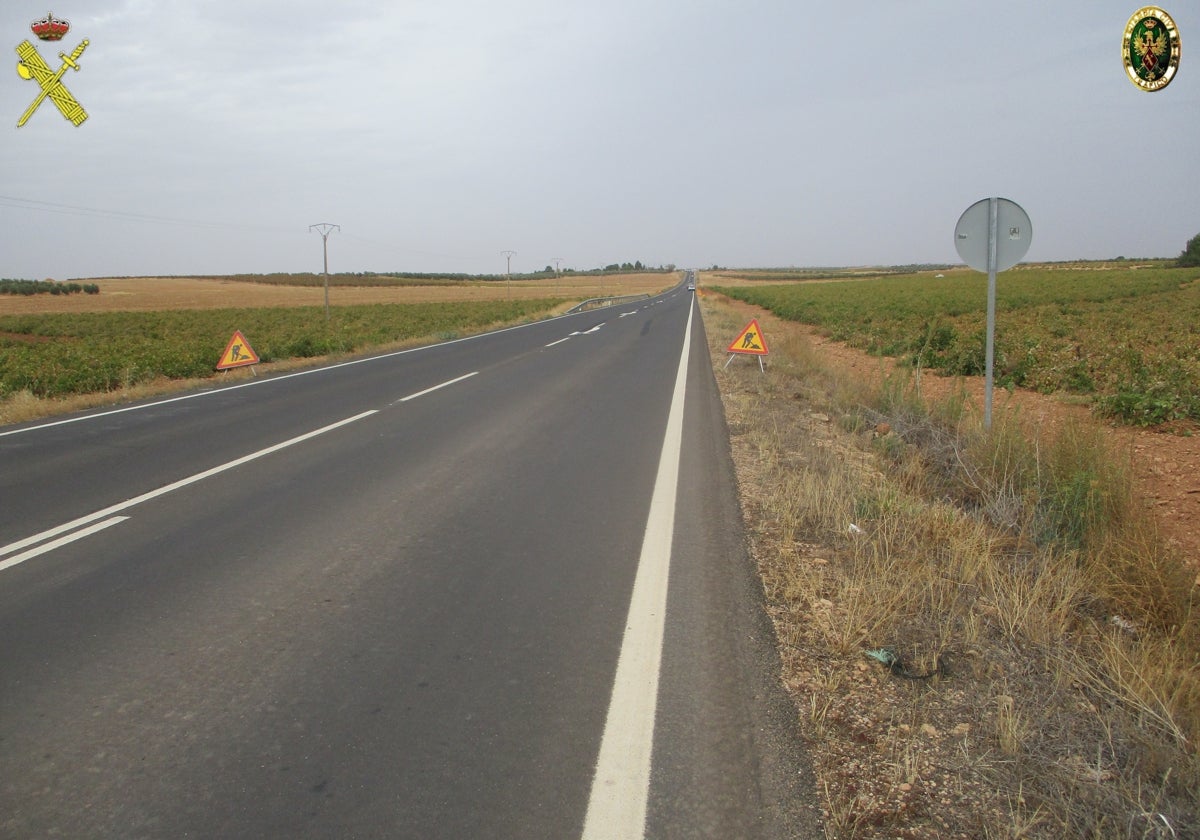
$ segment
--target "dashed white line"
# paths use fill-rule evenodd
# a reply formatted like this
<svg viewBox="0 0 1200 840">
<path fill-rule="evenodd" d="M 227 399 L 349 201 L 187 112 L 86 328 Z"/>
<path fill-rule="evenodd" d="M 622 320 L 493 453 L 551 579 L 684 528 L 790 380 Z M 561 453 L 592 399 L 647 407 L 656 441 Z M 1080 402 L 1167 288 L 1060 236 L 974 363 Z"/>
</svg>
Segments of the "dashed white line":
<svg viewBox="0 0 1200 840">
<path fill-rule="evenodd" d="M 565 337 L 545 345 L 544 346 L 545 348 L 549 348 L 567 341 L 571 338 L 576 336 L 592 334 L 596 333 L 604 326 L 606 322 L 602 322 L 585 331 L 574 331 Z"/>
<path fill-rule="evenodd" d="M 378 413 L 378 410 L 369 410 L 255 452 L 97 511 L 0 548 L 0 558 L 84 526 L 226 471 Z M 1 569 L 13 564 L 10 559 Z"/>
<path fill-rule="evenodd" d="M 270 454 L 375 414 L 379 410 L 370 410 L 274 445 L 95 512 L 7 545 L 0 548 L 0 557 L 28 549 L 0 563 L 0 571 L 128 519 L 128 517 L 113 517 L 91 527 L 82 527 L 101 519 Z M 393 404 L 410 401 L 477 375 L 475 371 L 404 397 Z M 44 542 L 61 534 L 67 535 L 50 542 Z"/>
<path fill-rule="evenodd" d="M 478 374 L 478 370 L 447 381 L 402 398 L 393 404 L 396 404 L 410 401 L 470 378 Z"/>
</svg>

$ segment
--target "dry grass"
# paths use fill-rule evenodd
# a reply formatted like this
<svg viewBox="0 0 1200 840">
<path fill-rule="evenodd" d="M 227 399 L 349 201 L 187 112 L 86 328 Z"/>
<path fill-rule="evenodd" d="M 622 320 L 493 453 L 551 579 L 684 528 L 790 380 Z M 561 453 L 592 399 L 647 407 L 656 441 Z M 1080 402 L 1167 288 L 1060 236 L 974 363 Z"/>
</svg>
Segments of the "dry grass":
<svg viewBox="0 0 1200 840">
<path fill-rule="evenodd" d="M 730 425 L 748 529 L 780 643 L 784 678 L 809 738 L 830 838 L 1200 837 L 1200 641 L 1194 575 L 1165 544 L 1132 491 L 1127 466 L 1086 426 L 1067 426 L 1053 434 L 1025 422 L 1019 412 L 999 411 L 991 434 L 985 434 L 960 397 L 929 406 L 910 382 L 880 375 L 847 377 L 820 359 L 799 330 L 756 311 L 772 349 L 767 374 L 739 359 L 723 370 L 725 345 L 748 320 L 749 312 L 707 295 L 703 312 Z M 867 652 L 894 654 L 903 666 L 888 668 Z"/>
<path fill-rule="evenodd" d="M 43 418 L 110 405 L 119 402 L 136 400 L 182 390 L 188 387 L 194 387 L 193 383 L 165 380 L 125 389 L 119 396 L 112 393 L 81 395 L 59 399 L 42 399 L 26 391 L 17 392 L 0 400 L 0 426 L 31 421 Z"/>
<path fill-rule="evenodd" d="M 324 302 L 323 287 L 299 287 L 208 278 L 164 277 L 138 278 L 99 278 L 88 280 L 100 287 L 99 295 L 70 295 L 0 296 L 0 314 L 36 314 L 62 312 L 149 311 L 172 309 L 249 308 L 274 307 L 321 306 Z M 330 289 L 331 306 L 377 303 L 418 303 L 539 298 L 558 296 L 576 301 L 596 297 L 659 292 L 678 281 L 678 274 L 641 273 L 625 275 L 554 277 L 509 282 L 463 282 L 451 285 L 411 286 L 338 286 Z"/>
<path fill-rule="evenodd" d="M 112 391 L 43 399 L 24 390 L 0 399 L 0 426 L 32 421 L 82 411 L 112 406 L 179 393 L 211 385 L 212 379 L 174 379 L 160 377 L 152 381 L 123 387 Z M 313 357 L 256 366 L 260 369 L 273 372 L 281 372 L 314 366 L 332 361 L 332 357 Z M 224 383 L 250 378 L 259 375 L 246 368 L 227 371 L 221 377 Z"/>
</svg>

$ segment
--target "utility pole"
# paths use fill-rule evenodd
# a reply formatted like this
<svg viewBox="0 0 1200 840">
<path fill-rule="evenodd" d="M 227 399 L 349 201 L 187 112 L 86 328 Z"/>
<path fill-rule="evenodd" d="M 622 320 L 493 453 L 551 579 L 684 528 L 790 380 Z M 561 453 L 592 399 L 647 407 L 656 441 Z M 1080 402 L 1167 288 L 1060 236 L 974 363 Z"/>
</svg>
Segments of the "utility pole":
<svg viewBox="0 0 1200 840">
<path fill-rule="evenodd" d="M 555 294 L 558 295 L 560 286 L 559 279 L 561 275 L 560 270 L 560 265 L 563 260 L 561 257 L 555 257 L 551 259 L 555 266 L 556 286 Z"/>
<path fill-rule="evenodd" d="M 315 230 L 322 236 L 323 242 L 324 270 L 324 291 L 325 321 L 330 322 L 330 316 L 328 274 L 327 240 L 330 232 L 335 229 L 340 231 L 340 225 L 325 223 L 314 224 L 309 226 L 310 232 Z"/>
<path fill-rule="evenodd" d="M 499 253 L 506 257 L 506 282 L 508 297 L 511 297 L 511 257 L 517 253 L 515 250 L 503 250 Z"/>
</svg>

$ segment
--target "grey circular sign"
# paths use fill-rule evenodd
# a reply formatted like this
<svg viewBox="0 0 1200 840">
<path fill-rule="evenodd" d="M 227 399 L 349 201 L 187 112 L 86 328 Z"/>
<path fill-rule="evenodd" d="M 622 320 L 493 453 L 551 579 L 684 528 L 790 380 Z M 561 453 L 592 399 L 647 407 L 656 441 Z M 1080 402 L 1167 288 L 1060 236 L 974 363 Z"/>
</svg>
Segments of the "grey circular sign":
<svg viewBox="0 0 1200 840">
<path fill-rule="evenodd" d="M 997 197 L 996 258 L 995 271 L 1005 271 L 1018 263 L 1027 253 L 1031 243 L 1032 231 L 1030 219 L 1023 209 L 1013 201 Z M 969 267 L 982 272 L 989 272 L 988 258 L 990 225 L 990 205 L 993 199 L 983 199 L 968 207 L 961 216 L 955 228 L 955 245 L 959 255 Z"/>
</svg>

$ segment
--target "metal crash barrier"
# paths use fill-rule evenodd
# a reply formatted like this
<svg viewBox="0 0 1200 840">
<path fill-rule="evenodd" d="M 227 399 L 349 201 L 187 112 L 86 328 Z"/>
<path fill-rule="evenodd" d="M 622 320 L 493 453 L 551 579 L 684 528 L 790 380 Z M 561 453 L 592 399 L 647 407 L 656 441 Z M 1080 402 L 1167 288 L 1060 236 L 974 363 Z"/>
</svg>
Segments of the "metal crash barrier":
<svg viewBox="0 0 1200 840">
<path fill-rule="evenodd" d="M 622 304 L 635 301 L 645 300 L 650 298 L 651 294 L 642 294 L 621 296 L 617 297 L 595 298 L 584 301 L 569 310 L 564 314 L 570 314 Z"/>
</svg>

